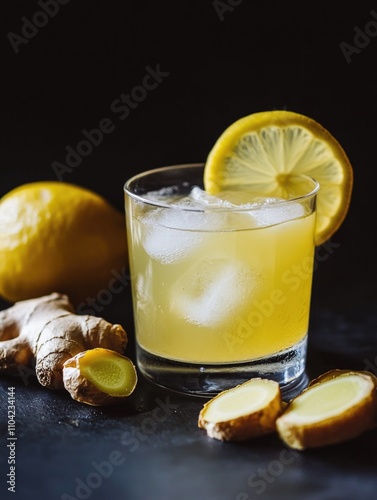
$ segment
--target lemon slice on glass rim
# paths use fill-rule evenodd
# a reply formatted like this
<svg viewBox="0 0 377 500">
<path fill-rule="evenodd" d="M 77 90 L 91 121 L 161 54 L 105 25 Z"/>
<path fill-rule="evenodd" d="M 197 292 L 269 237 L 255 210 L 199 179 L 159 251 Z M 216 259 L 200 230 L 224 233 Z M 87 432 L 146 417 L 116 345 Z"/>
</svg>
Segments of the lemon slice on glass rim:
<svg viewBox="0 0 377 500">
<path fill-rule="evenodd" d="M 215 195 L 221 191 L 241 191 L 264 196 L 286 197 L 288 192 L 292 191 L 299 175 L 310 176 L 318 182 L 320 187 L 317 197 L 317 214 L 315 236 L 315 242 L 317 246 L 321 245 L 337 231 L 347 214 L 350 202 L 353 184 L 353 171 L 349 159 L 338 141 L 321 125 L 311 118 L 294 112 L 283 110 L 273 110 L 256 113 L 243 117 L 232 124 L 223 132 L 214 145 L 207 158 L 204 170 L 204 188 L 210 194 Z"/>
</svg>

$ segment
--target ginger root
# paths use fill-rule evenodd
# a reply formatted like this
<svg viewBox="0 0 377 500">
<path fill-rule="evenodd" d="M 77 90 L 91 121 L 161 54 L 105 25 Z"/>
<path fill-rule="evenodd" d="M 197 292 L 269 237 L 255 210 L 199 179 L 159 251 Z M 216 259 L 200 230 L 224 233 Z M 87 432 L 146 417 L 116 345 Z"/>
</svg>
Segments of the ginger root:
<svg viewBox="0 0 377 500">
<path fill-rule="evenodd" d="M 74 309 L 67 296 L 59 293 L 54 293 L 41 297 L 18 302 L 9 308 L 0 312 L 0 372 L 16 375 L 21 365 L 34 367 L 39 384 L 51 389 L 64 389 L 63 376 L 63 366 L 66 361 L 81 352 L 98 347 L 112 350 L 122 354 L 127 346 L 127 335 L 121 325 L 109 323 L 102 318 L 88 315 L 76 315 Z"/>
<path fill-rule="evenodd" d="M 275 432 L 276 428 L 275 424 L 276 420 L 283 410 L 283 406 L 279 384 L 275 381 L 258 378 L 254 378 L 235 387 L 221 392 L 205 404 L 200 412 L 198 420 L 198 427 L 206 430 L 208 437 L 224 441 L 239 441 L 257 437 Z"/>
<path fill-rule="evenodd" d="M 299 450 L 337 444 L 355 438 L 377 426 L 377 377 L 370 372 L 333 369 L 327 372 L 312 381 L 309 386 L 287 404 L 282 402 L 278 384 L 270 380 L 256 378 L 220 393 L 204 405 L 199 415 L 198 426 L 206 430 L 209 437 L 225 441 L 239 441 L 275 432 L 284 443 L 291 448 Z"/>
<path fill-rule="evenodd" d="M 377 425 L 377 378 L 371 373 L 363 371 L 339 370 L 335 369 L 327 372 L 311 382 L 307 388 L 299 395 L 289 402 L 284 412 L 276 421 L 277 431 L 280 437 L 285 444 L 294 449 L 301 450 L 340 443 L 357 437 Z"/>
<path fill-rule="evenodd" d="M 129 358 L 114 351 L 102 348 L 95 348 L 78 354 L 64 363 L 63 370 L 63 376 L 64 386 L 71 395 L 72 398 L 78 401 L 95 406 L 109 405 L 118 403 L 129 397 L 136 387 L 137 379 L 137 373 L 135 367 Z"/>
</svg>

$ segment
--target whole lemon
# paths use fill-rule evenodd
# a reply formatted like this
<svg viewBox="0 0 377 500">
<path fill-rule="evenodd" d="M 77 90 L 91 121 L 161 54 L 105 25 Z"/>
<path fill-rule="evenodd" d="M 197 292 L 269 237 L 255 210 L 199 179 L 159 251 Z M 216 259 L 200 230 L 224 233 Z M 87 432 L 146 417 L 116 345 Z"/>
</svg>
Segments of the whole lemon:
<svg viewBox="0 0 377 500">
<path fill-rule="evenodd" d="M 78 185 L 55 181 L 41 181 L 24 184 L 8 192 L 0 201 L 0 294 L 4 299 L 13 302 L 56 292 L 67 294 L 73 303 L 78 303 L 107 287 L 114 278 L 112 273 L 121 271 L 127 265 L 127 249 L 124 216 L 100 195 Z"/>
</svg>

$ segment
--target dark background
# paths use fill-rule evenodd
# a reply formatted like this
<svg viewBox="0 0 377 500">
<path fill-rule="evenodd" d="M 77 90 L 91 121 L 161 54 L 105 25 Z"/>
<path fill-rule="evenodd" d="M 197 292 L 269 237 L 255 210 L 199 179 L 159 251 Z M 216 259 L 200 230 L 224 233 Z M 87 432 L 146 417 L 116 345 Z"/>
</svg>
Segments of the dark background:
<svg viewBox="0 0 377 500">
<path fill-rule="evenodd" d="M 377 108 L 376 84 L 377 38 L 363 39 L 358 30 L 364 31 L 368 23 L 370 36 L 376 28 L 369 23 L 377 20 L 370 12 L 377 7 L 373 1 L 296 3 L 292 2 L 253 2 L 232 0 L 234 5 L 204 0 L 196 1 L 69 1 L 26 43 L 19 43 L 17 55 L 9 39 L 10 33 L 21 36 L 25 17 L 30 21 L 41 8 L 37 2 L 7 1 L 1 4 L 1 28 L 3 55 L 1 68 L 2 132 L 0 196 L 19 184 L 42 179 L 58 180 L 52 162 L 65 163 L 66 145 L 75 148 L 84 137 L 81 130 L 97 128 L 101 119 L 110 117 L 115 129 L 76 167 L 59 179 L 94 189 L 123 211 L 123 184 L 128 177 L 143 170 L 171 164 L 204 161 L 213 144 L 222 131 L 235 120 L 250 113 L 271 109 L 286 109 L 309 115 L 324 125 L 342 144 L 354 167 L 355 183 L 349 215 L 335 239 L 342 245 L 331 263 L 337 281 L 347 285 L 349 272 L 357 274 L 360 281 L 375 279 L 374 250 L 371 240 L 375 227 L 376 132 L 375 119 Z M 150 90 L 124 120 L 110 106 L 122 93 L 128 94 L 143 81 L 148 66 L 168 74 L 155 90 Z M 341 260 L 341 271 L 336 269 Z"/>
<path fill-rule="evenodd" d="M 247 114 L 272 109 L 287 109 L 311 116 L 328 129 L 342 144 L 354 168 L 354 191 L 348 216 L 339 231 L 317 253 L 308 359 L 309 376 L 313 377 L 330 368 L 364 369 L 367 361 L 377 365 L 376 262 L 374 235 L 376 228 L 376 193 L 377 35 L 377 3 L 372 1 L 263 2 L 226 0 L 154 1 L 68 1 L 26 44 L 20 43 L 17 55 L 8 38 L 11 32 L 22 36 L 23 16 L 30 20 L 41 8 L 37 1 L 2 0 L 1 5 L 1 106 L 0 197 L 19 184 L 37 180 L 58 180 L 52 162 L 65 163 L 66 145 L 75 148 L 86 130 L 96 129 L 103 118 L 110 118 L 116 128 L 71 172 L 66 172 L 61 179 L 96 190 L 123 212 L 123 186 L 128 177 L 143 170 L 172 164 L 204 161 L 214 142 L 228 125 Z M 143 443 L 144 453 L 133 453 L 127 469 L 123 469 L 91 498 L 125 498 L 154 498 L 169 499 L 184 498 L 249 500 L 235 495 L 243 489 L 251 498 L 253 491 L 246 483 L 253 469 L 251 462 L 270 464 L 281 450 L 272 439 L 264 446 L 219 449 L 220 444 L 206 441 L 195 426 L 200 403 L 177 398 L 182 416 L 163 424 L 163 430 Z M 54 397 L 37 386 L 18 385 L 20 425 L 24 425 L 23 448 L 19 448 L 19 498 L 39 490 L 39 498 L 59 498 L 64 490 L 73 494 L 73 478 L 87 476 L 93 456 L 101 460 L 114 448 L 112 439 L 119 439 L 119 426 L 139 425 L 153 407 L 157 394 L 143 382 L 136 398 L 126 410 L 131 416 L 79 407 L 61 395 Z M 263 498 L 304 498 L 374 498 L 377 486 L 374 482 L 376 463 L 365 458 L 368 450 L 375 457 L 376 433 L 348 447 L 306 455 L 271 485 Z M 114 101 L 141 84 L 149 66 L 169 74 L 139 102 L 124 120 L 110 109 Z M 130 286 L 102 311 L 107 319 L 124 323 L 132 339 L 132 318 L 130 314 Z M 181 488 L 172 486 L 172 470 L 190 493 L 183 497 Z M 221 468 L 233 473 L 232 484 L 227 482 Z M 215 457 L 220 462 L 219 471 L 210 464 Z M 109 450 L 104 451 L 102 438 L 109 441 Z M 360 466 L 355 477 L 353 457 Z M 35 473 L 34 463 L 46 473 Z M 371 36 L 362 38 L 367 25 Z M 9 305 L 0 301 L 0 308 Z"/>
</svg>

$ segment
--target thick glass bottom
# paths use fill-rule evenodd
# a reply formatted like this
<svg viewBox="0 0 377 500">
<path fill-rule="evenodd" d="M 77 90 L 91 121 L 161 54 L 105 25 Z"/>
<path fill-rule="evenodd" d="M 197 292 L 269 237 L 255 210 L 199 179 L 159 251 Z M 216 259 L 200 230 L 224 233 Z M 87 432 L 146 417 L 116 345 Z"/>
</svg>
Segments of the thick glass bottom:
<svg viewBox="0 0 377 500">
<path fill-rule="evenodd" d="M 176 392 L 205 397 L 212 397 L 222 391 L 233 387 L 255 377 L 267 378 L 278 382 L 281 388 L 283 400 L 287 401 L 301 392 L 308 384 L 308 378 L 305 371 L 307 344 L 307 336 L 301 341 L 290 348 L 270 356 L 247 362 L 227 364 L 201 364 L 179 362 L 157 356 L 137 346 L 137 360 L 140 371 L 147 379 L 158 385 Z"/>
</svg>

